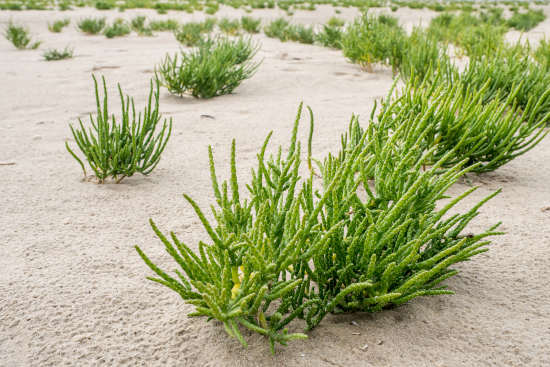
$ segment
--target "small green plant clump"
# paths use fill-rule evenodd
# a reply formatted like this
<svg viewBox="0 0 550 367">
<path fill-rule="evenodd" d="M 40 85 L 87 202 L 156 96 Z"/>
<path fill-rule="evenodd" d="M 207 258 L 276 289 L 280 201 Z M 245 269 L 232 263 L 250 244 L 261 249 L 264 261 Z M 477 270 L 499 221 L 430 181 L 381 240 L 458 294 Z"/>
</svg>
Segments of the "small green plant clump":
<svg viewBox="0 0 550 367">
<path fill-rule="evenodd" d="M 60 33 L 64 27 L 68 26 L 70 24 L 70 20 L 69 18 L 65 18 L 67 19 L 53 21 L 55 22 L 51 24 L 48 24 L 48 29 L 52 32 L 56 33 Z"/>
<path fill-rule="evenodd" d="M 7 26 L 4 34 L 5 38 L 13 44 L 16 48 L 21 50 L 26 49 L 35 49 L 39 47 L 41 43 L 41 41 L 32 42 L 28 29 L 23 26 L 14 24 L 10 21 Z"/>
<path fill-rule="evenodd" d="M 237 19 L 222 18 L 218 23 L 218 26 L 221 31 L 226 34 L 234 36 L 239 34 L 241 25 L 241 22 Z"/>
<path fill-rule="evenodd" d="M 241 25 L 242 29 L 248 33 L 253 33 L 251 34 L 259 33 L 260 29 L 261 19 L 257 19 L 249 16 L 243 16 L 241 19 Z"/>
<path fill-rule="evenodd" d="M 74 50 L 73 49 L 69 47 L 65 47 L 65 48 L 61 50 L 55 49 L 48 49 L 48 50 L 44 52 L 43 56 L 46 61 L 54 61 L 72 58 Z"/>
<path fill-rule="evenodd" d="M 106 37 L 109 38 L 120 37 L 125 36 L 131 33 L 131 28 L 129 24 L 124 20 L 119 18 L 115 20 L 112 24 L 106 27 L 103 32 Z"/>
<path fill-rule="evenodd" d="M 281 42 L 292 41 L 307 44 L 313 44 L 315 40 L 315 34 L 313 28 L 299 24 L 291 24 L 283 18 L 278 18 L 267 25 L 264 29 L 264 33 L 271 38 L 278 38 Z"/>
<path fill-rule="evenodd" d="M 108 10 L 112 9 L 116 6 L 114 1 L 101 0 L 97 0 L 94 5 L 96 9 L 101 10 Z"/>
<path fill-rule="evenodd" d="M 374 63 L 379 63 L 391 65 L 395 73 L 398 69 L 402 59 L 402 51 L 405 46 L 405 32 L 397 23 L 397 19 L 393 17 L 384 15 L 377 16 L 366 13 L 354 21 L 347 29 L 342 38 L 342 49 L 345 57 L 358 64 L 367 71 L 372 72 Z"/>
<path fill-rule="evenodd" d="M 144 16 L 135 16 L 131 21 L 131 26 L 132 30 L 136 31 L 139 35 L 144 36 L 152 36 L 153 32 L 150 26 L 146 24 L 147 20 L 148 19 Z"/>
<path fill-rule="evenodd" d="M 524 31 L 528 31 L 532 29 L 538 25 L 538 24 L 546 19 L 546 15 L 544 13 L 542 9 L 536 10 L 532 10 L 530 9 L 523 13 L 519 12 L 515 12 L 508 20 L 508 25 L 513 28 L 517 30 Z"/>
<path fill-rule="evenodd" d="M 273 38 L 277 38 L 282 41 L 288 40 L 288 33 L 287 29 L 289 28 L 290 24 L 286 19 L 282 18 L 278 18 L 264 27 L 264 32 L 267 37 Z"/>
<path fill-rule="evenodd" d="M 305 26 L 300 24 L 296 24 L 290 26 L 287 31 L 287 38 L 292 41 L 301 43 L 306 44 L 313 44 L 315 40 L 315 34 L 313 28 L 310 26 Z"/>
<path fill-rule="evenodd" d="M 158 129 L 161 118 L 159 111 L 159 84 L 154 90 L 152 81 L 147 104 L 143 112 L 136 115 L 134 100 L 128 96 L 124 97 L 120 84 L 118 88 L 121 102 L 121 121 L 117 122 L 115 115 L 109 115 L 107 88 L 103 77 L 103 102 L 100 97 L 97 81 L 94 75 L 95 94 L 97 111 L 95 118 L 90 114 L 90 127 L 85 127 L 81 119 L 77 127 L 70 126 L 73 137 L 77 145 L 96 177 L 99 183 L 104 183 L 107 178 L 112 178 L 116 183 L 120 183 L 123 179 L 138 173 L 146 175 L 152 172 L 159 162 L 170 136 L 172 127 L 172 119 L 168 123 L 165 118 L 159 132 Z M 86 179 L 86 170 L 82 159 L 78 157 L 66 141 L 66 148 L 80 165 Z"/>
<path fill-rule="evenodd" d="M 345 21 L 344 20 L 333 16 L 328 20 L 327 25 L 333 27 L 342 27 L 345 25 Z"/>
<path fill-rule="evenodd" d="M 258 50 L 258 46 L 252 43 L 250 39 L 242 38 L 235 40 L 222 37 L 205 40 L 199 43 L 196 49 L 189 52 L 180 52 L 172 57 L 168 55 L 155 71 L 158 80 L 173 94 L 180 95 L 188 93 L 197 98 L 210 98 L 230 93 L 245 80 L 251 77 L 260 65 L 251 61 Z"/>
<path fill-rule="evenodd" d="M 203 35 L 212 32 L 212 31 L 217 21 L 213 18 L 210 18 L 202 22 L 191 22 L 185 23 L 180 26 L 174 31 L 174 35 L 177 41 L 183 45 L 188 47 L 192 47 L 198 45 L 203 39 Z"/>
<path fill-rule="evenodd" d="M 328 25 L 323 25 L 323 29 L 315 34 L 315 41 L 324 47 L 332 48 L 337 49 L 342 49 L 342 40 L 343 32 L 342 28 L 334 26 Z"/>
<path fill-rule="evenodd" d="M 96 18 L 90 17 L 86 18 L 80 20 L 77 24 L 79 30 L 85 33 L 93 35 L 100 33 L 105 27 L 106 23 L 106 18 Z"/>
<path fill-rule="evenodd" d="M 447 215 L 461 201 L 476 189 L 471 189 L 438 207 L 448 188 L 473 167 L 463 168 L 465 161 L 454 165 L 441 174 L 441 169 L 450 155 L 442 158 L 426 171 L 420 169 L 430 155 L 418 149 L 423 137 L 407 139 L 407 128 L 402 126 L 389 139 L 384 125 L 392 124 L 392 116 L 387 114 L 364 130 L 359 125 L 357 118 L 353 118 L 348 133 L 342 136 L 342 147 L 338 153 L 317 161 L 318 172 L 314 174 L 312 151 L 313 116 L 310 109 L 310 132 L 307 148 L 307 163 L 310 173 L 303 178 L 300 173 L 302 146 L 296 137 L 302 108 L 300 108 L 286 155 L 281 147 L 269 158 L 266 153 L 271 134 L 266 139 L 258 155 L 258 164 L 247 187 L 250 197 L 243 198 L 237 176 L 235 141 L 231 150 L 230 179 L 219 184 L 211 147 L 209 151 L 210 170 L 215 203 L 212 207 L 215 221 L 209 221 L 194 200 L 185 195 L 209 235 L 208 241 L 200 241 L 196 252 L 172 233 L 168 237 L 151 221 L 154 231 L 179 267 L 174 277 L 156 266 L 140 247 L 136 247 L 140 256 L 157 276 L 150 279 L 177 292 L 185 302 L 196 307 L 190 315 L 222 321 L 227 333 L 247 345 L 241 330 L 246 329 L 267 337 L 273 350 L 275 343 L 286 345 L 290 340 L 306 338 L 305 334 L 288 332 L 287 327 L 295 319 L 305 320 L 306 331 L 314 328 L 330 313 L 376 311 L 401 305 L 419 296 L 453 294 L 441 282 L 459 273 L 452 266 L 487 250 L 488 237 L 495 235 L 498 224 L 472 235 L 463 233 L 469 222 L 478 215 L 479 208 L 497 193 L 491 194 L 466 212 Z"/>
<path fill-rule="evenodd" d="M 149 26 L 152 31 L 173 31 L 177 30 L 180 25 L 178 21 L 174 19 L 169 19 L 165 20 L 153 20 L 149 22 Z"/>
</svg>

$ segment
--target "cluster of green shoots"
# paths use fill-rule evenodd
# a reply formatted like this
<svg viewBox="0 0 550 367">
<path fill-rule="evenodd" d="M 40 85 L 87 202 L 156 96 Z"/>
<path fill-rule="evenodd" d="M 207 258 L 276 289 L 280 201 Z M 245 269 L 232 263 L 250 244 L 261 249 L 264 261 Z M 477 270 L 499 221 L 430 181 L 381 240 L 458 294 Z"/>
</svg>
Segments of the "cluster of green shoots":
<svg viewBox="0 0 550 367">
<path fill-rule="evenodd" d="M 480 89 L 486 84 L 483 94 L 483 102 L 489 102 L 496 99 L 502 101 L 509 99 L 510 94 L 514 96 L 512 103 L 517 104 L 520 109 L 529 110 L 529 105 L 536 104 L 540 105 L 536 112 L 535 120 L 543 118 L 550 110 L 550 100 L 545 97 L 550 85 L 550 76 L 548 70 L 530 58 L 528 49 L 519 44 L 509 47 L 500 48 L 493 56 L 487 56 L 471 60 L 466 70 L 460 74 L 459 78 L 472 88 Z M 453 80 L 457 78 L 455 71 Z"/>
<path fill-rule="evenodd" d="M 42 41 L 36 41 L 32 42 L 28 29 L 23 26 L 15 24 L 10 21 L 5 29 L 4 34 L 5 38 L 13 44 L 16 48 L 21 50 L 26 49 L 37 49 L 40 45 Z"/>
<path fill-rule="evenodd" d="M 70 19 L 68 18 L 64 18 L 66 19 L 58 20 L 57 20 L 50 24 L 49 22 L 48 24 L 48 28 L 51 32 L 56 33 L 60 33 L 63 29 L 65 27 L 69 25 L 70 23 Z"/>
<path fill-rule="evenodd" d="M 293 41 L 308 44 L 313 44 L 315 40 L 315 33 L 312 27 L 299 24 L 290 24 L 285 18 L 278 18 L 263 28 L 265 35 L 272 38 L 277 38 L 282 41 Z"/>
<path fill-rule="evenodd" d="M 119 37 L 127 35 L 131 33 L 131 27 L 129 23 L 124 20 L 120 18 L 114 20 L 113 23 L 105 27 L 103 32 L 106 37 L 109 38 Z"/>
<path fill-rule="evenodd" d="M 104 29 L 106 25 L 106 18 L 96 18 L 88 17 L 90 18 L 85 18 L 78 21 L 77 26 L 79 30 L 87 34 L 91 34 L 92 35 L 100 33 Z"/>
<path fill-rule="evenodd" d="M 72 58 L 73 56 L 74 50 L 70 47 L 68 46 L 61 50 L 55 49 L 50 49 L 46 50 L 43 54 L 44 59 L 47 61 L 54 61 Z"/>
<path fill-rule="evenodd" d="M 494 170 L 533 148 L 549 133 L 543 129 L 550 117 L 548 106 L 550 102 L 550 87 L 547 85 L 543 94 L 531 97 L 525 105 L 519 105 L 517 101 L 518 95 L 522 88 L 522 83 L 518 84 L 508 93 L 500 95 L 501 91 L 491 100 L 485 99 L 491 84 L 490 80 L 479 86 L 459 77 L 450 82 L 444 79 L 444 73 L 439 73 L 432 79 L 425 79 L 421 82 L 417 79 L 411 79 L 392 101 L 383 106 L 381 114 L 393 113 L 392 126 L 388 125 L 386 139 L 390 139 L 395 131 L 403 127 L 410 130 L 416 123 L 426 128 L 422 130 L 411 130 L 407 134 L 417 134 L 421 150 L 431 152 L 431 156 L 427 161 L 428 165 L 435 164 L 438 160 L 452 152 L 452 156 L 445 161 L 442 167 L 449 167 L 466 159 L 465 166 L 472 167 L 472 171 L 480 173 Z"/>
<path fill-rule="evenodd" d="M 121 105 L 121 115 L 118 122 L 114 114 L 110 116 L 108 108 L 108 97 L 106 83 L 103 77 L 103 101 L 101 100 L 97 81 L 94 75 L 95 94 L 97 111 L 95 118 L 90 114 L 90 126 L 86 127 L 80 119 L 76 127 L 71 125 L 72 134 L 77 146 L 93 172 L 99 183 L 104 183 L 106 179 L 111 178 L 117 183 L 121 182 L 124 178 L 129 177 L 136 173 L 147 175 L 156 167 L 165 148 L 171 133 L 172 121 L 164 120 L 160 127 L 161 116 L 159 112 L 159 84 L 154 90 L 152 81 L 147 104 L 144 111 L 136 114 L 136 110 L 133 98 L 123 95 L 120 85 L 118 87 Z M 80 165 L 86 178 L 86 169 L 83 161 L 70 147 L 67 141 L 66 148 Z"/>
<path fill-rule="evenodd" d="M 237 36 L 241 33 L 241 29 L 250 34 L 258 33 L 261 21 L 258 19 L 246 16 L 244 16 L 240 19 L 235 19 L 223 18 L 218 21 L 216 18 L 208 18 L 201 22 L 190 22 L 177 25 L 173 31 L 176 38 L 182 45 L 189 47 L 197 46 L 200 43 L 213 31 L 216 24 L 221 32 L 229 36 Z"/>
<path fill-rule="evenodd" d="M 88 17 L 78 21 L 77 25 L 78 29 L 84 33 L 92 35 L 103 33 L 108 38 L 121 37 L 130 34 L 133 28 L 140 34 L 146 33 L 144 34 L 152 35 L 151 31 L 142 27 L 143 28 L 136 29 L 136 27 L 144 26 L 140 22 L 140 17 L 136 17 L 130 23 L 121 18 L 115 19 L 111 24 L 107 24 L 105 17 Z"/>
<path fill-rule="evenodd" d="M 209 220 L 192 198 L 185 196 L 209 235 L 209 239 L 198 243 L 198 251 L 194 251 L 173 233 L 167 236 L 151 221 L 152 228 L 180 269 L 172 276 L 160 268 L 137 246 L 138 253 L 157 276 L 148 278 L 177 292 L 185 302 L 196 307 L 192 315 L 220 321 L 228 334 L 246 345 L 242 330 L 247 329 L 265 336 L 273 349 L 276 342 L 285 345 L 291 340 L 304 338 L 306 334 L 289 332 L 286 327 L 295 319 L 305 320 L 306 331 L 316 327 L 328 313 L 367 311 L 372 312 L 401 305 L 419 296 L 452 294 L 441 282 L 458 273 L 452 266 L 486 250 L 487 238 L 496 234 L 497 224 L 477 234 L 463 234 L 464 230 L 483 204 L 498 193 L 493 193 L 464 213 L 454 213 L 454 206 L 473 192 L 475 187 L 439 206 L 448 188 L 466 173 L 478 168 L 479 164 L 467 165 L 468 159 L 451 164 L 455 149 L 440 158 L 434 157 L 437 145 L 424 152 L 425 138 L 432 128 L 422 123 L 424 115 L 399 126 L 389 135 L 388 130 L 396 124 L 393 117 L 403 109 L 397 104 L 387 103 L 376 121 L 371 121 L 366 129 L 361 128 L 356 117 L 352 118 L 348 133 L 344 134 L 340 151 L 317 161 L 312 158 L 313 115 L 310 109 L 310 132 L 307 148 L 307 167 L 309 174 L 301 178 L 302 146 L 297 139 L 298 124 L 302 110 L 300 106 L 289 147 L 268 157 L 266 153 L 271 134 L 266 139 L 258 155 L 258 164 L 247 187 L 249 198 L 243 198 L 237 176 L 235 140 L 232 145 L 230 179 L 219 184 L 211 147 L 209 153 L 211 178 L 214 194 L 213 221 Z M 427 171 L 421 168 L 428 164 L 433 164 Z"/>
<path fill-rule="evenodd" d="M 233 40 L 223 37 L 201 40 L 196 48 L 188 52 L 183 51 L 173 56 L 167 55 L 161 64 L 156 68 L 155 73 L 162 86 L 166 87 L 172 94 L 180 95 L 189 94 L 198 98 L 210 98 L 230 93 L 246 79 L 250 78 L 256 71 L 259 64 L 251 61 L 260 47 L 247 38 L 240 38 Z"/>
</svg>

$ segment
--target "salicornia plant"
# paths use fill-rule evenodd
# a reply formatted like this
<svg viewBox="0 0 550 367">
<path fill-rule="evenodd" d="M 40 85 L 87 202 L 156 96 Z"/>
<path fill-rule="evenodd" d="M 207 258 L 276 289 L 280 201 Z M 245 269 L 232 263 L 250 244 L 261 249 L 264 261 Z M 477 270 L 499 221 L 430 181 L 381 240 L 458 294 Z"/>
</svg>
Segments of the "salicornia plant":
<svg viewBox="0 0 550 367">
<path fill-rule="evenodd" d="M 405 46 L 405 32 L 397 23 L 396 18 L 382 15 L 376 16 L 366 13 L 351 23 L 342 36 L 342 48 L 344 56 L 353 62 L 358 64 L 367 71 L 372 72 L 374 63 L 380 63 L 390 65 L 396 73 L 402 60 L 402 51 Z"/>
<path fill-rule="evenodd" d="M 123 95 L 120 85 L 118 87 L 121 103 L 121 121 L 117 122 L 115 115 L 110 115 L 108 108 L 108 98 L 106 84 L 103 77 L 103 102 L 100 97 L 97 81 L 94 75 L 94 82 L 97 112 L 95 118 L 90 114 L 90 126 L 86 127 L 79 118 L 79 126 L 70 126 L 75 142 L 97 178 L 99 183 L 104 183 L 107 178 L 112 177 L 117 184 L 126 177 L 130 177 L 136 172 L 145 175 L 149 174 L 157 165 L 169 139 L 172 127 L 172 120 L 164 120 L 160 127 L 161 116 L 159 112 L 159 84 L 154 90 L 152 81 L 147 104 L 143 112 L 137 113 L 135 107 L 133 98 Z M 69 152 L 79 163 L 86 178 L 86 170 L 82 159 L 77 156 L 67 142 L 66 147 Z"/>
<path fill-rule="evenodd" d="M 550 112 L 540 113 L 550 101 L 550 86 L 541 96 L 530 98 L 524 107 L 519 107 L 515 100 L 522 87 L 520 83 L 502 99 L 499 95 L 486 103 L 484 98 L 490 82 L 478 88 L 459 79 L 450 83 L 437 79 L 433 81 L 426 81 L 421 83 L 417 80 L 411 79 L 393 101 L 384 106 L 381 114 L 393 116 L 392 125 L 387 124 L 388 131 L 387 138 L 393 137 L 395 130 L 405 129 L 407 139 L 417 135 L 421 150 L 431 152 L 426 164 L 434 164 L 451 151 L 452 155 L 441 166 L 450 167 L 465 160 L 465 166 L 472 166 L 473 172 L 485 172 L 494 170 L 536 146 L 547 133 L 543 128 L 550 116 Z"/>
<path fill-rule="evenodd" d="M 114 21 L 111 25 L 107 26 L 104 30 L 104 34 L 107 38 L 111 38 L 124 36 L 129 34 L 131 31 L 130 25 L 124 20 L 119 18 Z"/>
<path fill-rule="evenodd" d="M 6 39 L 10 41 L 16 48 L 21 50 L 26 49 L 34 49 L 38 48 L 42 41 L 36 41 L 31 43 L 31 39 L 28 29 L 22 26 L 14 24 L 10 21 L 7 26 L 4 34 Z"/>
<path fill-rule="evenodd" d="M 106 19 L 104 18 L 93 18 L 89 17 L 91 18 L 85 18 L 80 20 L 77 24 L 78 29 L 83 32 L 89 34 L 97 34 L 101 32 L 105 26 L 106 24 Z"/>
<path fill-rule="evenodd" d="M 68 46 L 61 50 L 55 49 L 49 49 L 43 53 L 43 56 L 46 61 L 54 61 L 66 59 L 74 57 L 73 56 L 73 49 Z"/>
<path fill-rule="evenodd" d="M 231 40 L 223 37 L 201 41 L 196 49 L 189 52 L 182 51 L 172 57 L 169 54 L 156 70 L 157 79 L 173 94 L 180 95 L 188 93 L 197 98 L 210 98 L 230 93 L 244 80 L 250 78 L 258 68 L 258 64 L 251 61 L 258 49 L 257 45 L 252 43 L 250 39 L 240 38 L 236 40 Z"/>
<path fill-rule="evenodd" d="M 48 28 L 51 32 L 56 33 L 60 33 L 64 27 L 68 26 L 70 24 L 70 20 L 69 18 L 65 18 L 67 19 L 53 21 L 55 22 L 51 24 L 48 24 Z"/>
<path fill-rule="evenodd" d="M 216 206 L 212 206 L 214 221 L 209 221 L 195 202 L 185 194 L 209 236 L 209 240 L 198 242 L 198 251 L 194 251 L 172 233 L 167 237 L 151 222 L 153 229 L 180 268 L 173 277 L 158 267 L 136 246 L 138 253 L 158 277 L 150 279 L 176 291 L 185 302 L 196 307 L 192 315 L 222 321 L 226 331 L 246 345 L 241 329 L 248 329 L 268 337 L 272 348 L 276 342 L 283 344 L 292 339 L 305 338 L 304 333 L 289 334 L 285 327 L 296 318 L 305 320 L 308 329 L 315 327 L 330 312 L 375 311 L 402 304 L 418 296 L 450 294 L 441 282 L 457 273 L 451 266 L 486 250 L 487 237 L 497 234 L 496 225 L 479 234 L 462 234 L 465 227 L 478 213 L 479 208 L 496 193 L 490 195 L 464 214 L 451 213 L 454 206 L 471 193 L 472 189 L 438 207 L 448 188 L 475 166 L 463 168 L 466 158 L 440 174 L 445 162 L 453 156 L 452 152 L 441 158 L 427 171 L 420 169 L 432 156 L 433 150 L 423 152 L 423 136 L 407 138 L 407 125 L 401 125 L 393 136 L 388 136 L 386 125 L 393 126 L 393 116 L 385 113 L 380 121 L 372 121 L 367 129 L 362 129 L 354 117 L 348 134 L 343 136 L 341 152 L 317 162 L 317 173 L 312 163 L 313 114 L 310 109 L 310 132 L 307 148 L 307 167 L 310 173 L 303 178 L 300 174 L 302 145 L 296 138 L 302 110 L 300 106 L 289 146 L 285 154 L 281 147 L 267 159 L 266 152 L 271 133 L 266 139 L 258 155 L 258 164 L 247 187 L 249 195 L 244 199 L 237 178 L 235 142 L 231 150 L 230 179 L 220 185 L 214 165 L 212 150 L 209 149 L 210 171 Z M 416 129 L 430 129 L 418 123 Z"/>
<path fill-rule="evenodd" d="M 545 68 L 540 66 L 529 57 L 529 51 L 519 44 L 514 46 L 500 49 L 497 54 L 471 60 L 466 70 L 459 75 L 465 86 L 480 89 L 488 83 L 483 96 L 484 102 L 488 102 L 496 98 L 502 101 L 508 98 L 510 94 L 515 93 L 514 103 L 515 101 L 521 109 L 526 109 L 531 100 L 540 105 L 535 120 L 542 118 L 550 111 L 550 99 L 542 97 L 548 89 L 550 84 L 550 75 Z M 513 91 L 518 88 L 517 92 Z"/>
</svg>

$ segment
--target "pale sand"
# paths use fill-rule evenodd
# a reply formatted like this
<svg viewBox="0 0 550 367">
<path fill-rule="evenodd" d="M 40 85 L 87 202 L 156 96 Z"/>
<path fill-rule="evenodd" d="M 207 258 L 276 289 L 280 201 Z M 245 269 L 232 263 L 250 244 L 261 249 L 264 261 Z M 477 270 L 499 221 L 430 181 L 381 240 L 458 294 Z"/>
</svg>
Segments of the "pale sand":
<svg viewBox="0 0 550 367">
<path fill-rule="evenodd" d="M 0 39 L 0 111 L 0 162 L 16 164 L 0 166 L 1 207 L 0 224 L 0 366 L 114 365 L 173 366 L 550 366 L 550 210 L 541 210 L 550 206 L 550 139 L 496 172 L 472 179 L 480 188 L 461 210 L 501 186 L 504 192 L 487 204 L 470 230 L 475 232 L 501 219 L 507 234 L 495 239 L 490 251 L 461 266 L 462 273 L 446 282 L 457 295 L 417 299 L 398 309 L 372 314 L 330 316 L 303 341 L 297 341 L 271 355 L 266 340 L 256 335 L 246 334 L 250 346 L 245 350 L 216 323 L 186 317 L 191 310 L 176 294 L 145 279 L 151 273 L 132 247 L 138 243 L 156 262 L 168 269 L 176 268 L 146 222 L 151 216 L 163 230 L 173 230 L 191 246 L 206 238 L 201 225 L 180 194 L 189 192 L 206 210 L 212 198 L 207 167 L 207 144 L 213 144 L 220 174 L 227 174 L 230 139 L 237 138 L 239 173 L 246 179 L 263 139 L 270 130 L 274 130 L 273 143 L 287 143 L 299 100 L 311 105 L 316 115 L 315 155 L 319 157 L 338 148 L 340 133 L 345 130 L 352 112 L 367 118 L 374 100 L 386 94 L 393 80 L 387 69 L 369 75 L 346 61 L 339 51 L 254 36 L 263 44 L 258 58 L 264 60 L 257 74 L 237 89 L 235 94 L 208 100 L 180 99 L 161 91 L 161 111 L 174 119 L 174 132 L 158 168 L 150 177 L 135 176 L 118 185 L 82 182 L 80 168 L 63 147 L 70 134 L 68 124 L 94 110 L 91 72 L 105 75 L 109 84 L 113 111 L 117 110 L 115 87 L 116 81 L 142 105 L 155 64 L 168 52 L 177 51 L 178 45 L 171 33 L 160 33 L 152 38 L 132 36 L 112 40 L 79 34 L 74 28 L 76 20 L 97 10 L 79 10 L 68 12 L 0 12 L 2 26 L 10 19 L 25 23 L 45 42 L 38 51 L 16 51 L 4 38 Z M 48 47 L 61 47 L 74 45 L 77 57 L 69 61 L 43 62 L 40 54 Z M 334 13 L 330 7 L 321 7 L 315 12 L 296 11 L 294 20 L 305 23 L 323 23 Z M 425 25 L 435 13 L 401 9 L 396 13 L 409 29 L 421 20 Z M 146 14 L 153 18 L 201 19 L 181 12 L 162 16 L 151 11 L 101 12 L 112 17 Z M 47 20 L 70 17 L 74 23 L 60 35 L 46 31 Z M 550 30 L 550 19 L 528 34 L 536 38 Z M 269 10 L 254 12 L 253 16 L 274 17 L 283 13 Z M 359 12 L 345 8 L 340 16 L 350 20 Z M 456 195 L 469 187 L 459 183 L 450 190 Z M 225 8 L 215 16 L 243 14 Z M 213 115 L 215 119 L 201 119 L 201 114 Z M 292 330 L 298 331 L 300 324 L 291 324 Z"/>
</svg>

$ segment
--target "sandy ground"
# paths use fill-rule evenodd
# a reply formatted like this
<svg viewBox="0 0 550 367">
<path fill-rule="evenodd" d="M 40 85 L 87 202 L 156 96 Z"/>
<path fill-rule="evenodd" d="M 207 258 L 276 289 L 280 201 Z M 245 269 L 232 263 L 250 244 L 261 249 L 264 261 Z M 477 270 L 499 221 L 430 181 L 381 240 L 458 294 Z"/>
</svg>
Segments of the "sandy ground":
<svg viewBox="0 0 550 367">
<path fill-rule="evenodd" d="M 218 325 L 186 317 L 190 310 L 175 293 L 144 279 L 150 272 L 132 248 L 138 243 L 153 259 L 168 269 L 175 267 L 146 223 L 151 216 L 163 230 L 172 230 L 193 246 L 206 235 L 181 193 L 189 193 L 206 209 L 212 197 L 207 168 L 207 144 L 213 145 L 220 173 L 228 171 L 228 154 L 231 138 L 237 138 L 240 175 L 246 179 L 264 136 L 273 129 L 275 144 L 287 142 L 298 103 L 303 100 L 315 110 L 317 124 L 314 147 L 317 157 L 335 149 L 352 113 L 368 115 L 374 100 L 385 95 L 391 83 L 391 74 L 385 69 L 369 75 L 346 61 L 340 52 L 255 36 L 263 45 L 258 57 L 264 60 L 257 74 L 237 89 L 235 94 L 204 101 L 170 96 L 164 89 L 161 93 L 161 111 L 174 119 L 174 132 L 157 170 L 150 177 L 135 176 L 118 185 L 82 182 L 80 168 L 63 147 L 70 134 L 68 124 L 94 110 L 91 74 L 105 75 L 110 86 L 112 105 L 116 112 L 115 82 L 120 82 L 125 91 L 136 97 L 139 106 L 145 99 L 154 65 L 168 52 L 177 51 L 178 45 L 170 33 L 160 33 L 152 38 L 132 36 L 111 40 L 101 36 L 83 36 L 74 29 L 75 20 L 96 10 L 82 9 L 69 12 L 0 12 L 0 24 L 12 19 L 24 23 L 45 42 L 38 51 L 16 51 L 4 38 L 0 39 L 0 162 L 16 164 L 0 166 L 0 366 L 114 365 L 181 366 L 550 366 L 550 212 L 550 190 L 550 137 L 535 149 L 493 173 L 470 178 L 481 187 L 461 209 L 500 187 L 504 192 L 486 205 L 471 230 L 476 231 L 502 219 L 506 235 L 496 238 L 490 251 L 461 266 L 462 272 L 447 282 L 457 295 L 417 300 L 395 310 L 378 313 L 327 317 L 307 340 L 295 342 L 271 356 L 267 342 L 257 335 L 248 335 L 250 346 L 246 351 Z M 75 59 L 45 63 L 40 56 L 47 47 L 59 48 L 69 44 L 75 47 Z M 304 23 L 322 23 L 334 14 L 330 7 L 321 7 L 315 12 L 296 12 L 295 20 Z M 407 27 L 427 21 L 436 13 L 401 9 L 396 13 Z M 146 14 L 153 18 L 199 19 L 199 15 L 176 13 L 161 16 L 151 11 L 103 12 L 110 17 Z M 69 16 L 74 23 L 61 34 L 48 33 L 46 21 Z M 550 19 L 528 34 L 535 39 L 550 30 Z M 282 14 L 265 10 L 252 15 L 268 18 Z M 351 20 L 358 12 L 344 8 L 341 17 Z M 238 10 L 224 9 L 217 16 L 242 14 Z M 469 186 L 460 183 L 450 190 L 456 195 Z M 216 119 L 200 118 L 206 113 Z"/>
</svg>

